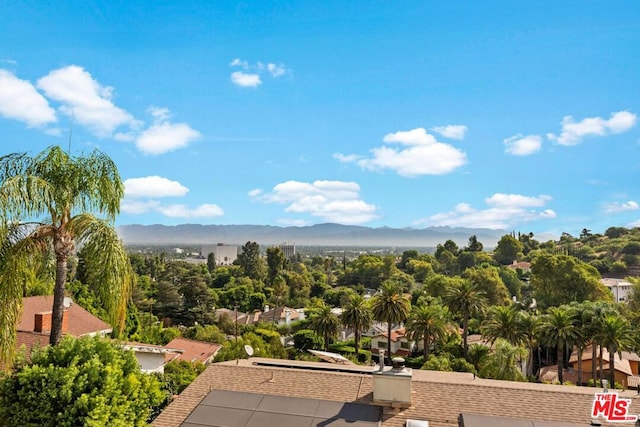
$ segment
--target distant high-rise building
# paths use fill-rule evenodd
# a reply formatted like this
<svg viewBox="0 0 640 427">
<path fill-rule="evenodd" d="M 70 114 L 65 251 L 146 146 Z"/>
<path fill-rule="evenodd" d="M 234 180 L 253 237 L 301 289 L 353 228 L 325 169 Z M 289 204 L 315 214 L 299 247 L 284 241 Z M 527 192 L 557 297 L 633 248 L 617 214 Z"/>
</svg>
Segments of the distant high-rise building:
<svg viewBox="0 0 640 427">
<path fill-rule="evenodd" d="M 286 260 L 296 255 L 295 247 L 295 243 L 284 242 L 279 245 L 279 246 Z"/>
<path fill-rule="evenodd" d="M 211 245 L 203 246 L 202 251 L 202 255 L 204 258 L 208 258 L 209 254 L 213 252 L 216 265 L 231 265 L 237 259 L 238 249 L 237 245 L 228 245 L 221 243 L 216 244 L 218 245 Z"/>
</svg>

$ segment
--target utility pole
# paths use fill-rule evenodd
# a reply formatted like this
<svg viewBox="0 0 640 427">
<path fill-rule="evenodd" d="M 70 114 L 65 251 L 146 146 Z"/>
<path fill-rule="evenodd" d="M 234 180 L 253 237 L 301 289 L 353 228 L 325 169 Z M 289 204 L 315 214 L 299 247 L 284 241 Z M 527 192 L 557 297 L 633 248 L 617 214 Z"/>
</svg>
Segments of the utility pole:
<svg viewBox="0 0 640 427">
<path fill-rule="evenodd" d="M 234 305 L 235 317 L 235 341 L 237 345 L 238 339 L 238 304 L 236 304 Z"/>
</svg>

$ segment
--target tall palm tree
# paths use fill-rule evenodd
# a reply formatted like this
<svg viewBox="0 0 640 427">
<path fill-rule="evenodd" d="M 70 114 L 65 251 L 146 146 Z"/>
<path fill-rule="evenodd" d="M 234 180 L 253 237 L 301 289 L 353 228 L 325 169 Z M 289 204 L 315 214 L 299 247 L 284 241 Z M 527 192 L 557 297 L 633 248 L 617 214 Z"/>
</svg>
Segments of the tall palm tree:
<svg viewBox="0 0 640 427">
<path fill-rule="evenodd" d="M 359 354 L 359 344 L 361 334 L 369 329 L 373 322 L 373 315 L 369 303 L 361 294 L 353 293 L 348 298 L 341 314 L 341 321 L 344 326 L 348 328 L 352 328 L 354 331 L 356 358 Z"/>
<path fill-rule="evenodd" d="M 9 360 L 15 339 L 15 326 L 21 306 L 22 286 L 17 286 L 24 280 L 26 265 L 35 257 L 51 254 L 55 255 L 55 280 L 50 343 L 56 345 L 61 338 L 68 259 L 74 254 L 76 245 L 82 246 L 88 274 L 87 281 L 93 286 L 110 317 L 110 322 L 120 330 L 123 326 L 133 278 L 133 274 L 128 256 L 113 226 L 124 192 L 124 186 L 115 165 L 108 156 L 97 150 L 85 156 L 72 157 L 59 147 L 51 147 L 33 157 L 21 152 L 0 157 L 0 230 L 2 234 L 0 252 L 0 337 L 0 356 Z"/>
<path fill-rule="evenodd" d="M 523 311 L 519 320 L 519 327 L 522 331 L 529 354 L 528 356 L 526 373 L 528 377 L 533 377 L 533 363 L 534 359 L 533 352 L 538 348 L 538 360 L 540 360 L 539 338 L 538 331 L 540 321 L 540 317 L 536 314 L 524 311 Z"/>
<path fill-rule="evenodd" d="M 551 347 L 557 347 L 557 360 L 558 378 L 561 385 L 563 382 L 563 370 L 565 349 L 568 344 L 577 341 L 580 337 L 580 331 L 577 326 L 576 311 L 567 305 L 558 307 L 551 307 L 543 317 L 539 326 L 539 332 L 541 337 L 542 343 Z"/>
<path fill-rule="evenodd" d="M 492 306 L 488 311 L 485 319 L 481 325 L 481 329 L 483 336 L 493 344 L 499 338 L 504 339 L 514 346 L 522 344 L 526 341 L 525 331 L 521 327 L 522 312 L 517 306 L 513 305 L 507 306 Z"/>
<path fill-rule="evenodd" d="M 412 307 L 411 312 L 407 320 L 406 325 L 407 334 L 411 339 L 416 341 L 422 339 L 423 343 L 425 362 L 429 357 L 431 339 L 438 339 L 446 334 L 450 324 L 448 320 L 449 313 L 447 309 L 435 301 L 430 304 L 421 305 Z"/>
<path fill-rule="evenodd" d="M 322 305 L 315 309 L 310 319 L 310 327 L 315 333 L 323 337 L 325 346 L 325 350 L 329 351 L 329 345 L 332 339 L 333 339 L 338 335 L 340 327 L 340 321 L 336 314 L 334 313 L 329 305 L 322 303 Z"/>
<path fill-rule="evenodd" d="M 595 386 L 598 372 L 600 377 L 604 376 L 603 370 L 602 331 L 603 325 L 602 320 L 609 315 L 617 315 L 618 311 L 614 304 L 604 301 L 588 302 L 583 312 L 583 328 L 586 335 L 591 338 L 592 348 L 592 357 L 591 376 L 594 381 Z M 599 352 L 599 358 L 597 355 Z"/>
<path fill-rule="evenodd" d="M 465 360 L 468 356 L 468 330 L 470 318 L 477 313 L 482 312 L 487 303 L 486 294 L 481 290 L 471 281 L 464 279 L 459 281 L 445 292 L 444 297 L 444 301 L 452 312 L 457 314 L 462 319 L 463 333 L 463 349 Z"/>
<path fill-rule="evenodd" d="M 393 325 L 402 322 L 407 319 L 410 311 L 410 300 L 404 295 L 402 286 L 398 283 L 391 280 L 387 280 L 382 283 L 377 294 L 373 297 L 372 308 L 374 319 L 382 321 L 387 323 L 387 355 L 391 357 L 391 334 Z"/>
<path fill-rule="evenodd" d="M 628 321 L 620 315 L 616 314 L 609 314 L 603 318 L 601 322 L 600 339 L 601 345 L 607 348 L 609 355 L 609 379 L 611 387 L 615 387 L 615 354 L 617 353 L 621 358 L 621 351 L 632 347 L 632 330 Z"/>
</svg>

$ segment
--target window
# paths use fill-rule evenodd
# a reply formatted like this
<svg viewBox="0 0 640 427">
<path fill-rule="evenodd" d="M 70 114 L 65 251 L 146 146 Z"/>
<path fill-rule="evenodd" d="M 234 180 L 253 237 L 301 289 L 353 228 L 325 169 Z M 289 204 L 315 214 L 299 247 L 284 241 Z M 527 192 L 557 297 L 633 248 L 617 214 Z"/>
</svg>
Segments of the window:
<svg viewBox="0 0 640 427">
<path fill-rule="evenodd" d="M 387 344 L 386 341 L 378 341 L 377 343 L 377 347 L 380 348 L 386 348 Z"/>
<path fill-rule="evenodd" d="M 409 343 L 407 342 L 400 342 L 400 347 L 403 349 L 409 349 Z"/>
</svg>

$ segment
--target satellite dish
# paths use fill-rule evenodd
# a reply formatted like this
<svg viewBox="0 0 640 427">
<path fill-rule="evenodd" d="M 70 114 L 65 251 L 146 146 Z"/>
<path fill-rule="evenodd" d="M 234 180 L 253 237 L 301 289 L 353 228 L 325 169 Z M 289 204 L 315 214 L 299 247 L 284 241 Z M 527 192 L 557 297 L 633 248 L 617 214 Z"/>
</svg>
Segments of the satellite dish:
<svg viewBox="0 0 640 427">
<path fill-rule="evenodd" d="M 249 345 L 245 345 L 244 348 L 245 351 L 249 357 L 253 356 L 254 352 L 254 349 Z"/>
<path fill-rule="evenodd" d="M 73 303 L 73 300 L 69 297 L 64 297 L 63 301 L 63 305 L 66 309 L 70 308 Z"/>
</svg>

